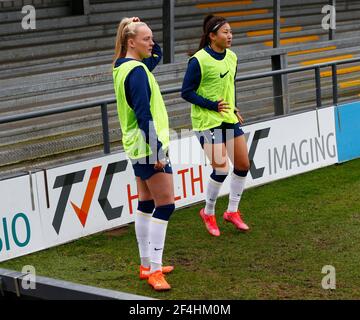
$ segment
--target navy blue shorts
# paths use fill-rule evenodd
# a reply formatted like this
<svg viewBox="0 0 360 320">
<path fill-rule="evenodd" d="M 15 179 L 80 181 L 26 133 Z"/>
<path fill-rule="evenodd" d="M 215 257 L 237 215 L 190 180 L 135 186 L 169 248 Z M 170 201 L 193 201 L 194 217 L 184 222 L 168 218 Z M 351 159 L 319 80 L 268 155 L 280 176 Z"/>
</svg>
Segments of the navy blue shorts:
<svg viewBox="0 0 360 320">
<path fill-rule="evenodd" d="M 157 170 L 154 168 L 154 164 L 150 163 L 138 162 L 134 162 L 137 160 L 132 160 L 132 164 L 135 176 L 140 178 L 144 181 L 150 178 L 155 174 L 157 173 L 164 172 L 169 174 L 173 174 L 171 163 L 168 157 L 167 159 L 167 163 L 164 168 L 160 170 Z"/>
<path fill-rule="evenodd" d="M 194 131 L 203 149 L 205 143 L 210 144 L 220 144 L 224 143 L 224 145 L 228 141 L 244 134 L 244 133 L 239 122 L 235 124 L 232 124 L 223 122 L 220 126 L 206 130 L 202 131 Z"/>
</svg>

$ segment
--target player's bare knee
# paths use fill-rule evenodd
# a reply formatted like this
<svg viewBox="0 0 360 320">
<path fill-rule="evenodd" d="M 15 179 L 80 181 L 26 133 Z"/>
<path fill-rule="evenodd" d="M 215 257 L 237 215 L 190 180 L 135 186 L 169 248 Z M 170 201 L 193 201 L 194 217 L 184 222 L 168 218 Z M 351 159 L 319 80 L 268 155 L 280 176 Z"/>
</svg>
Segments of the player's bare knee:
<svg viewBox="0 0 360 320">
<path fill-rule="evenodd" d="M 214 161 L 212 165 L 214 169 L 218 170 L 223 171 L 223 172 L 228 171 L 228 164 L 225 158 L 223 161 L 217 162 Z"/>
<path fill-rule="evenodd" d="M 236 164 L 235 168 L 238 170 L 246 171 L 250 170 L 250 163 L 247 159 L 247 161 L 240 161 L 237 163 Z"/>
<path fill-rule="evenodd" d="M 158 194 L 157 194 L 155 198 L 155 202 L 156 206 L 160 206 L 168 204 L 173 202 L 174 201 L 174 197 L 171 193 L 167 192 L 162 193 Z"/>
</svg>

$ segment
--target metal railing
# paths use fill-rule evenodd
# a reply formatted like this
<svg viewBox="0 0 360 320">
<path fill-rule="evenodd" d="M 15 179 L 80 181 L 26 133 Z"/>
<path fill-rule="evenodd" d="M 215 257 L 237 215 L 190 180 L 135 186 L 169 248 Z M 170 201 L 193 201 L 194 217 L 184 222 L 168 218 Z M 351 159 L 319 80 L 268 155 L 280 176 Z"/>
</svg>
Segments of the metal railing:
<svg viewBox="0 0 360 320">
<path fill-rule="evenodd" d="M 321 82 L 320 68 L 331 67 L 332 69 L 332 88 L 333 104 L 338 105 L 338 90 L 337 67 L 339 65 L 360 62 L 360 58 L 354 58 L 352 59 L 323 63 L 309 66 L 289 68 L 281 70 L 263 72 L 250 75 L 240 76 L 236 77 L 236 82 L 251 80 L 288 74 L 312 70 L 315 72 L 316 98 L 316 109 L 321 108 L 322 107 Z M 37 118 L 63 113 L 85 109 L 97 107 L 101 108 L 104 151 L 105 155 L 110 153 L 110 142 L 108 118 L 108 105 L 116 102 L 116 98 L 110 98 L 110 99 L 95 101 L 88 103 L 70 105 L 52 110 L 48 110 L 25 113 L 18 115 L 0 117 L 0 125 L 2 124 Z M 181 86 L 161 90 L 162 95 L 181 92 Z"/>
</svg>

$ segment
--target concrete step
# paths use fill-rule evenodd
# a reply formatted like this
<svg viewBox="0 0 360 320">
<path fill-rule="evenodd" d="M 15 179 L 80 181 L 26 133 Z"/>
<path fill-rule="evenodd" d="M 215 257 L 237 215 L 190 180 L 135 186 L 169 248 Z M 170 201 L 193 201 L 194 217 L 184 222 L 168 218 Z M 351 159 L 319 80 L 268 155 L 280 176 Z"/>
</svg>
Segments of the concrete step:
<svg viewBox="0 0 360 320">
<path fill-rule="evenodd" d="M 33 60 L 32 63 L 25 64 L 25 61 L 16 62 L 0 65 L 0 80 L 15 78 L 20 78 L 26 76 L 30 76 L 40 74 L 69 70 L 80 67 L 85 68 L 89 66 L 102 65 L 108 63 L 112 60 L 113 50 L 102 51 L 104 52 L 95 51 L 83 52 L 78 54 L 47 58 Z"/>
<path fill-rule="evenodd" d="M 4 49 L 1 56 L 3 63 L 11 59 L 19 59 L 29 56 L 30 53 L 32 57 L 42 57 L 45 55 L 43 46 L 46 46 L 46 55 L 64 54 L 65 53 L 85 51 L 93 50 L 97 48 L 105 48 L 109 49 L 113 47 L 113 37 L 115 34 L 116 29 L 112 27 L 106 32 L 103 30 L 98 30 L 94 35 L 94 36 L 88 33 L 91 37 L 87 36 L 87 39 L 81 38 L 85 33 L 78 35 L 79 40 L 69 39 L 69 36 L 59 35 L 67 40 L 57 43 L 46 43 L 46 45 L 39 44 L 31 47 L 23 46 L 17 50 L 18 48 Z M 198 27 L 200 32 L 202 20 L 200 18 L 198 22 L 194 20 L 188 21 L 178 21 L 175 34 L 177 40 L 192 39 L 194 32 Z M 290 16 L 286 19 L 286 12 L 284 16 L 287 21 L 284 25 L 294 25 L 294 23 L 302 23 L 302 25 L 310 24 L 314 25 L 319 23 L 318 15 L 306 16 L 300 21 L 298 16 Z M 352 12 L 339 12 L 337 16 L 339 21 L 351 19 L 358 12 L 353 10 Z M 257 15 L 253 16 L 253 19 L 271 17 L 271 14 L 266 14 L 264 15 Z M 239 21 L 244 18 L 248 19 L 245 17 L 230 17 L 228 21 Z M 104 21 L 99 21 L 96 23 L 102 23 L 111 21 L 111 17 L 103 17 Z M 157 24 L 154 28 L 160 30 L 162 26 L 161 24 Z M 161 31 L 157 34 L 161 39 Z M 113 20 L 117 22 L 118 16 Z M 108 13 L 111 15 L 117 15 L 114 13 Z M 66 19 L 71 19 L 74 17 L 67 17 Z M 75 40 L 77 46 L 73 45 Z M 107 36 L 103 36 L 105 32 Z"/>
<path fill-rule="evenodd" d="M 41 31 L 45 30 L 49 30 L 61 28 L 66 28 L 78 26 L 84 26 L 88 25 L 88 16 L 67 16 L 62 17 L 48 18 L 36 19 L 36 30 L 26 31 L 27 32 L 35 33 Z M 14 34 L 21 34 L 25 32 L 22 28 L 21 23 L 17 22 L 8 22 L 0 24 L 0 37 L 9 35 Z"/>
<path fill-rule="evenodd" d="M 47 8 L 63 6 L 68 5 L 68 0 L 2 0 L 0 3 L 0 13 L 6 13 L 21 10 L 24 5 L 32 5 L 39 9 L 43 8 Z"/>
<path fill-rule="evenodd" d="M 61 70 L 62 68 L 66 70 L 74 67 L 75 66 L 85 68 L 88 64 L 89 66 L 96 65 L 100 65 L 109 61 L 110 61 L 113 53 L 113 49 L 104 51 L 95 51 L 83 52 L 78 54 L 61 56 L 52 58 L 46 58 L 24 62 L 14 62 L 0 65 L 0 79 L 7 79 L 13 77 L 20 77 L 24 75 L 40 74 L 41 73 Z M 242 53 L 247 50 L 240 44 Z M 184 56 L 184 60 L 187 60 L 186 56 Z M 194 47 L 198 45 L 195 43 Z"/>
<path fill-rule="evenodd" d="M 13 49 L 19 47 L 30 46 L 34 46 L 44 44 L 53 43 L 57 43 L 61 44 L 63 41 L 78 40 L 85 39 L 96 38 L 104 36 L 115 36 L 116 30 L 116 23 L 112 24 L 108 24 L 89 26 L 82 26 L 71 28 L 58 29 L 42 31 L 39 31 L 35 33 L 19 34 L 5 36 L 1 37 L 2 39 L 2 50 L 9 49 Z"/>
<path fill-rule="evenodd" d="M 189 47 L 185 45 L 184 47 L 180 47 L 180 50 L 185 51 L 187 51 Z M 86 50 L 92 50 L 90 49 L 89 48 L 89 44 L 87 44 Z M 111 49 L 108 49 L 108 51 L 111 51 L 112 47 L 112 42 L 111 45 Z M 54 51 L 56 51 L 56 48 L 53 48 Z M 182 58 L 184 58 L 184 55 L 182 55 Z M 40 47 L 39 51 L 40 50 L 42 51 Z M 96 51 L 95 48 L 94 50 Z M 99 32 L 101 32 L 100 30 Z"/>
</svg>

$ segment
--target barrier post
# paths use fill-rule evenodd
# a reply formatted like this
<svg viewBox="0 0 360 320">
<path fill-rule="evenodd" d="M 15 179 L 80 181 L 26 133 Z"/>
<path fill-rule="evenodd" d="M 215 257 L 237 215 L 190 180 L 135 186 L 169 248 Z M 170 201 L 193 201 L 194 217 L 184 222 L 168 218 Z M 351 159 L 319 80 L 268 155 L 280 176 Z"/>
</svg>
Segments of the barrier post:
<svg viewBox="0 0 360 320">
<path fill-rule="evenodd" d="M 79 0 L 81 1 L 76 0 L 72 0 L 71 3 L 71 9 L 72 15 L 89 15 L 90 13 L 90 4 L 89 0 Z"/>
<path fill-rule="evenodd" d="M 278 48 L 280 45 L 280 26 L 281 22 L 280 21 L 281 16 L 280 9 L 280 0 L 273 0 L 273 48 Z"/>
<path fill-rule="evenodd" d="M 331 27 L 333 26 L 331 25 L 329 29 L 329 40 L 335 40 L 335 29 Z M 336 24 L 336 0 L 329 0 L 329 4 L 334 8 L 335 18 L 334 16 L 335 20 L 335 26 Z M 333 12 L 332 10 L 331 12 Z"/>
<path fill-rule="evenodd" d="M 273 90 L 274 112 L 275 116 L 287 114 L 291 111 L 290 110 L 288 92 L 288 74 L 280 74 L 272 76 L 273 84 Z M 287 57 L 285 53 L 280 55 L 275 55 L 271 57 L 272 67 L 272 71 L 278 70 L 287 69 Z"/>
<path fill-rule="evenodd" d="M 320 67 L 319 69 L 319 67 L 316 67 L 315 70 L 316 89 L 316 106 L 317 108 L 321 108 L 322 106 L 321 87 Z"/>
<path fill-rule="evenodd" d="M 175 5 L 175 0 L 163 0 L 163 18 L 162 16 L 163 24 L 163 48 L 164 52 L 163 57 L 163 64 L 174 63 L 174 56 L 175 52 L 174 45 L 174 38 L 175 34 L 174 29 L 174 25 L 175 15 L 174 11 Z"/>
<path fill-rule="evenodd" d="M 334 64 L 332 66 L 332 77 L 333 95 L 333 103 L 335 107 L 338 103 L 338 88 L 337 71 L 337 66 L 338 65 Z"/>
<path fill-rule="evenodd" d="M 104 150 L 105 155 L 110 153 L 110 140 L 109 135 L 108 118 L 107 105 L 108 104 L 104 103 L 102 104 L 101 105 L 102 123 L 103 134 Z"/>
</svg>

